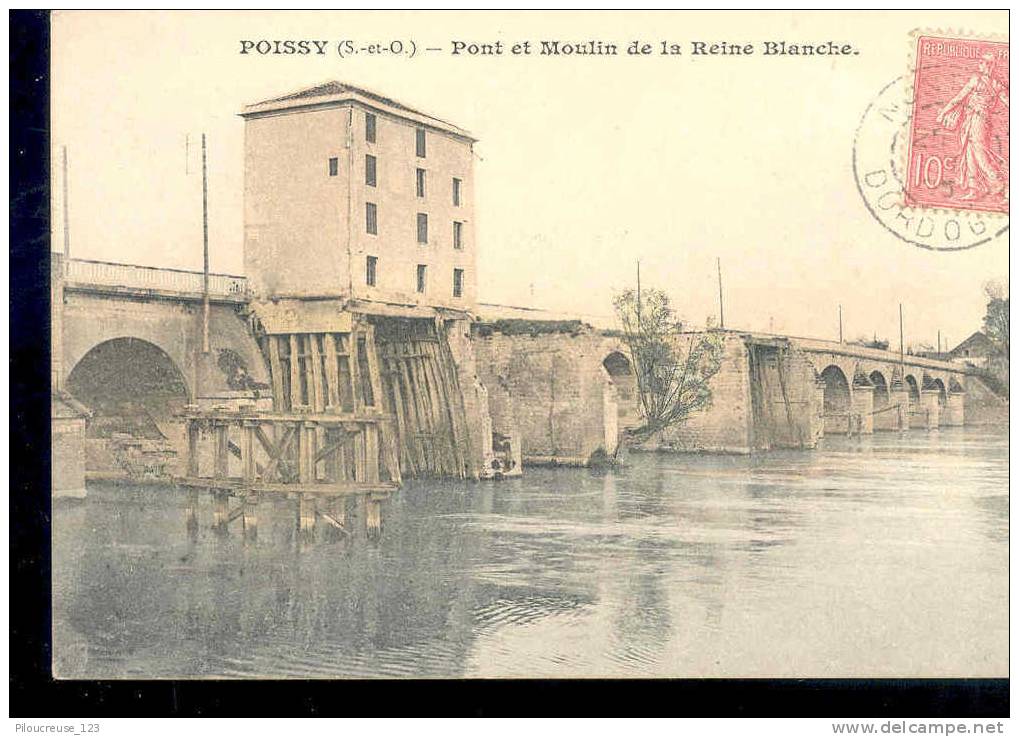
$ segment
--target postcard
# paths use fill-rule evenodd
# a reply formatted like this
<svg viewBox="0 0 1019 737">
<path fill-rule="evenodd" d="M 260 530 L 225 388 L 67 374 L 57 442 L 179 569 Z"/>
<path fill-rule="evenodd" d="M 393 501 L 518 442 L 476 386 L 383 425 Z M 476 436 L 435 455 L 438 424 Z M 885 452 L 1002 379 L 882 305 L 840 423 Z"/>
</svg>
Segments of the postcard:
<svg viewBox="0 0 1019 737">
<path fill-rule="evenodd" d="M 173 12 L 55 11 L 51 18 L 52 672 L 56 679 L 997 678 L 1008 677 L 1009 55 L 1008 11 L 796 12 Z"/>
</svg>

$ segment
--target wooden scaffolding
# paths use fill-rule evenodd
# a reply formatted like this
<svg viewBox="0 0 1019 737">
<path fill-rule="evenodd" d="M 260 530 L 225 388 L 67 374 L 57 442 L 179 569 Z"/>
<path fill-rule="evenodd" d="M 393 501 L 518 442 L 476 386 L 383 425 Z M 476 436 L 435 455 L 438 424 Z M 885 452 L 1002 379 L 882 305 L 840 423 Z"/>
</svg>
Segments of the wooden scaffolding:
<svg viewBox="0 0 1019 737">
<path fill-rule="evenodd" d="M 473 454 L 473 445 L 467 418 L 463 393 L 442 320 L 375 318 L 375 337 L 380 363 L 384 405 L 387 415 L 393 417 L 401 474 L 417 477 L 424 476 L 478 479 L 480 471 Z"/>
<path fill-rule="evenodd" d="M 192 501 L 203 488 L 215 495 L 214 527 L 224 527 L 235 519 L 243 518 L 245 531 L 258 526 L 254 508 L 262 494 L 285 494 L 298 501 L 298 526 L 305 533 L 320 519 L 342 530 L 346 496 L 363 496 L 367 503 L 366 521 L 369 537 L 380 529 L 378 502 L 402 483 L 397 436 L 381 399 L 384 391 L 375 346 L 374 326 L 368 321 L 337 311 L 322 316 L 294 314 L 292 309 L 285 320 L 272 313 L 261 325 L 259 339 L 271 370 L 274 408 L 262 411 L 251 407 L 204 409 L 190 406 L 183 414 L 188 440 L 186 474 L 176 482 L 193 490 Z M 229 497 L 240 498 L 240 507 L 229 512 Z M 189 526 L 196 523 L 194 511 L 189 511 Z"/>
</svg>

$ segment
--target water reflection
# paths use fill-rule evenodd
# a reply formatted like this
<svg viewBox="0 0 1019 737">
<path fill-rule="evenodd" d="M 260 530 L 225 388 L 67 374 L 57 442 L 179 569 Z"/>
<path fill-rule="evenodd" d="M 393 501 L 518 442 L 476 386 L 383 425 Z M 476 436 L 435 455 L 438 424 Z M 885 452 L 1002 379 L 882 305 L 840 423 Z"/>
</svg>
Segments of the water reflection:
<svg viewBox="0 0 1019 737">
<path fill-rule="evenodd" d="M 265 499 L 259 509 L 257 539 L 245 539 L 236 523 L 229 535 L 214 534 L 212 499 L 199 499 L 197 534 L 185 534 L 185 493 L 158 489 L 98 488 L 82 503 L 56 504 L 54 524 L 54 669 L 63 677 L 299 677 L 943 675 L 1003 675 L 1007 673 L 1007 435 L 963 428 L 950 431 L 829 439 L 817 453 L 780 452 L 749 458 L 631 455 L 628 468 L 606 471 L 531 469 L 525 477 L 492 484 L 414 481 L 378 505 L 384 533 L 376 540 L 365 534 L 368 509 L 352 502 L 341 512 L 347 535 L 320 521 L 313 538 L 300 540 L 293 501 Z"/>
</svg>

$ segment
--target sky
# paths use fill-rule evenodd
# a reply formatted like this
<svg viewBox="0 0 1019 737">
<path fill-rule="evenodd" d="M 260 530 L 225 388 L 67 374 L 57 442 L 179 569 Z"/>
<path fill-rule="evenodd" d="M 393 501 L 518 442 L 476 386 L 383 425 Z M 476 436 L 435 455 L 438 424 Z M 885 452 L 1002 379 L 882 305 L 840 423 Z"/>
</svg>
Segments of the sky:
<svg viewBox="0 0 1019 737">
<path fill-rule="evenodd" d="M 717 263 L 722 264 L 726 326 L 837 340 L 839 303 L 846 339 L 867 335 L 898 342 L 898 306 L 902 302 L 907 343 L 956 344 L 980 327 L 986 301 L 981 285 L 1008 277 L 1008 238 L 960 252 L 931 252 L 897 239 L 871 217 L 857 191 L 851 165 L 853 135 L 867 106 L 884 86 L 909 70 L 909 31 L 915 28 L 965 28 L 973 32 L 1007 34 L 1007 12 L 803 13 L 417 12 L 92 12 L 54 12 L 52 35 L 52 161 L 68 147 L 70 248 L 74 257 L 192 269 L 202 268 L 200 135 L 208 134 L 211 266 L 214 271 L 243 274 L 243 105 L 334 79 L 371 89 L 465 128 L 478 138 L 475 174 L 479 297 L 482 302 L 540 307 L 606 321 L 614 294 L 634 285 L 639 259 L 643 286 L 666 290 L 681 317 L 696 325 L 718 313 Z M 852 44 L 860 54 L 836 57 L 690 56 L 690 42 L 829 41 Z M 517 56 L 508 53 L 513 42 L 551 40 L 616 42 L 620 56 Z M 329 40 L 327 56 L 241 55 L 241 40 Z M 401 42 L 444 50 L 414 55 L 336 55 L 337 43 L 349 39 L 358 44 Z M 53 248 L 64 248 L 60 171 L 53 167 Z M 627 56 L 625 49 L 635 39 L 659 49 L 662 40 L 682 44 L 682 55 Z M 502 56 L 452 55 L 452 42 L 494 43 L 504 41 Z"/>
</svg>

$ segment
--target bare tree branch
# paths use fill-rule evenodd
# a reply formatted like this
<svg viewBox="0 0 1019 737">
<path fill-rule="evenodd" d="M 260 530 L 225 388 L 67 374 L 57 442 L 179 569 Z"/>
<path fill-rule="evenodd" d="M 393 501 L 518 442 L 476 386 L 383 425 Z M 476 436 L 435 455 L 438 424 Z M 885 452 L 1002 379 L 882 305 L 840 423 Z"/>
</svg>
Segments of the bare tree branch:
<svg viewBox="0 0 1019 737">
<path fill-rule="evenodd" d="M 659 290 L 650 289 L 643 292 L 639 303 L 634 290 L 628 290 L 615 299 L 614 306 L 633 360 L 643 425 L 630 433 L 638 438 L 646 438 L 686 419 L 694 412 L 711 404 L 710 380 L 720 369 L 723 347 L 722 335 L 715 331 L 683 334 L 667 295 Z"/>
</svg>

